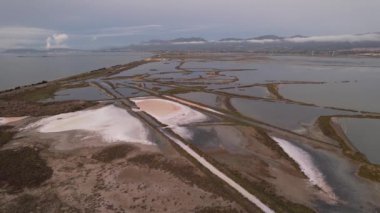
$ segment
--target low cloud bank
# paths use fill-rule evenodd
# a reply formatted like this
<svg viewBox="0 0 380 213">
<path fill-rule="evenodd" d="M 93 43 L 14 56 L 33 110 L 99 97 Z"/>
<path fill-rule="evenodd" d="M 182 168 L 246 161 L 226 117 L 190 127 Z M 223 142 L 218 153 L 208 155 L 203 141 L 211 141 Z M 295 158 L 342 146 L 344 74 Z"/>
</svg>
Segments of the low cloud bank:
<svg viewBox="0 0 380 213">
<path fill-rule="evenodd" d="M 256 43 L 263 44 L 267 43 L 286 42 L 302 43 L 311 42 L 352 42 L 350 43 L 357 42 L 380 42 L 380 34 L 376 33 L 371 33 L 369 34 L 360 34 L 334 35 L 320 36 L 300 37 L 302 36 L 296 37 L 292 37 L 280 39 L 256 39 L 244 40 L 251 43 Z"/>
<path fill-rule="evenodd" d="M 321 36 L 302 37 L 290 38 L 286 38 L 285 41 L 294 42 L 360 42 L 375 41 L 379 41 L 380 43 L 380 34 L 378 34 L 372 33 L 374 34 L 370 34 L 350 35 L 341 35 Z"/>
</svg>

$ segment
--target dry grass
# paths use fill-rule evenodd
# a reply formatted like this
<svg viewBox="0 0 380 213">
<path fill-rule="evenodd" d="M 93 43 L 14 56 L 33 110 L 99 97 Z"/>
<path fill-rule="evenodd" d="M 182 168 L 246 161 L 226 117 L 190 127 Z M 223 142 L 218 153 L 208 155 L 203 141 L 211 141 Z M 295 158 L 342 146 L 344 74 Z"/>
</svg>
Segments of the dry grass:
<svg viewBox="0 0 380 213">
<path fill-rule="evenodd" d="M 143 155 L 139 155 L 128 160 L 136 164 L 146 166 L 150 168 L 155 169 L 162 170 L 170 173 L 180 179 L 184 182 L 190 185 L 194 184 L 206 191 L 216 194 L 230 200 L 223 188 L 216 184 L 211 183 L 212 180 L 209 179 L 208 176 L 201 175 L 196 169 L 196 168 L 182 161 L 176 161 L 167 159 L 163 155 L 159 154 L 145 154 Z"/>
<path fill-rule="evenodd" d="M 17 133 L 9 129 L 13 128 L 9 126 L 0 126 L 0 147 L 4 145 L 13 139 L 13 136 Z"/>
<path fill-rule="evenodd" d="M 79 101 L 65 101 L 61 102 L 43 103 L 32 102 L 20 101 L 0 101 L 0 116 L 8 117 L 27 116 L 42 116 L 53 115 L 81 110 L 95 105 L 97 102 Z"/>
</svg>

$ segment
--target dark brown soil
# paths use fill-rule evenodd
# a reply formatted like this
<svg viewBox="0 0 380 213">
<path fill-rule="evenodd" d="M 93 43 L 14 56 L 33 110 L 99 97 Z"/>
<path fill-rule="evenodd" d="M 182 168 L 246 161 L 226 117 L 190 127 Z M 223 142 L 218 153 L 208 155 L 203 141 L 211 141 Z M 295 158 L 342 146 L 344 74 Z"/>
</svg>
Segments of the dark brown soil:
<svg viewBox="0 0 380 213">
<path fill-rule="evenodd" d="M 296 203 L 289 201 L 284 197 L 277 195 L 273 186 L 264 180 L 255 181 L 251 181 L 244 177 L 240 172 L 232 170 L 225 170 L 224 172 L 235 178 L 239 184 L 249 191 L 256 195 L 260 200 L 272 207 L 275 212 L 280 212 L 287 213 L 285 212 L 300 213 L 311 213 L 316 211 L 306 206 Z"/>
<path fill-rule="evenodd" d="M 92 154 L 92 158 L 97 160 L 103 162 L 107 163 L 117 159 L 123 158 L 129 153 L 134 150 L 134 147 L 130 145 L 126 144 L 119 144 L 121 145 L 117 145 L 105 148 L 99 152 L 93 155 Z"/>
<path fill-rule="evenodd" d="M 9 129 L 13 128 L 10 126 L 0 126 L 0 147 L 4 145 L 9 142 L 9 141 L 13 139 L 13 136 L 17 133 Z"/>
<path fill-rule="evenodd" d="M 39 151 L 35 149 L 28 147 L 24 147 L 16 150 L 4 150 L 0 151 L 0 187 L 5 187 L 8 192 L 16 192 L 21 190 L 26 187 L 36 187 L 52 176 L 53 170 L 47 166 L 45 161 L 39 155 Z"/>
<path fill-rule="evenodd" d="M 227 199 L 230 199 L 226 196 L 226 192 L 217 184 L 210 184 L 210 179 L 206 176 L 202 176 L 201 173 L 197 172 L 196 168 L 190 165 L 180 161 L 170 160 L 166 158 L 160 154 L 143 154 L 129 159 L 130 162 L 140 165 L 144 166 L 148 166 L 149 168 L 161 170 L 168 172 L 172 174 L 186 183 L 190 185 L 194 184 L 201 188 L 205 190 L 219 195 Z"/>
<path fill-rule="evenodd" d="M 209 207 L 199 208 L 195 210 L 195 213 L 239 213 L 240 211 L 236 209 L 228 207 L 222 207 L 217 206 L 213 207 Z"/>
<path fill-rule="evenodd" d="M 53 115 L 81 110 L 87 108 L 96 104 L 95 102 L 77 101 L 71 101 L 55 102 L 43 103 L 23 101 L 0 101 L 0 116 L 6 117 L 19 116 L 42 116 Z"/>
</svg>

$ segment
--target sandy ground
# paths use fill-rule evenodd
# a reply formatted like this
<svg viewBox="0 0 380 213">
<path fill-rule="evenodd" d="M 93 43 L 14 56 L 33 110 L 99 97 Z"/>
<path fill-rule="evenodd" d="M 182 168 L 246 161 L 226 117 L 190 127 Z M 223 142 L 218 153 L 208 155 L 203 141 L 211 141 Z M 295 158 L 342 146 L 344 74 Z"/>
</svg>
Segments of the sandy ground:
<svg viewBox="0 0 380 213">
<path fill-rule="evenodd" d="M 27 146 L 37 150 L 40 157 L 52 171 L 52 176 L 37 186 L 23 187 L 16 193 L 8 193 L 0 192 L 0 212 L 138 212 L 193 212 L 211 209 L 220 209 L 228 211 L 242 211 L 240 206 L 206 187 L 202 182 L 209 182 L 208 177 L 190 162 L 179 155 L 173 156 L 167 156 L 159 150 L 157 146 L 147 145 L 136 143 L 118 143 L 110 144 L 104 141 L 99 137 L 92 137 L 93 146 L 87 142 L 84 146 L 71 149 L 59 149 L 58 143 L 69 143 L 68 140 L 72 140 L 71 143 L 82 143 L 82 139 L 92 135 L 82 131 L 72 131 L 61 133 L 39 133 L 32 130 L 19 133 L 20 138 L 5 145 L 0 151 L 9 149 L 16 150 L 21 147 Z"/>
</svg>

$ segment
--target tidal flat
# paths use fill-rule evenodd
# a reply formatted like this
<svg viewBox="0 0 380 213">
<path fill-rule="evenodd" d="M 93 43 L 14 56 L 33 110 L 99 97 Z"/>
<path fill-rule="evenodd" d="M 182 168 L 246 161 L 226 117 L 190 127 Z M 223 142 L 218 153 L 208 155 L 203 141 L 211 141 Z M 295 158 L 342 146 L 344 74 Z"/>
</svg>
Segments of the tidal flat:
<svg viewBox="0 0 380 213">
<path fill-rule="evenodd" d="M 378 93 L 380 89 L 380 58 L 350 58 L 287 56 L 266 56 L 248 53 L 155 53 L 157 55 L 96 70 L 38 84 L 18 87 L 0 93 L 0 212 L 33 211 L 56 211 L 79 212 L 89 211 L 142 212 L 370 212 L 380 210 L 380 173 L 378 135 L 380 117 Z M 26 167 L 37 168 L 36 172 L 29 171 L 18 177 Z M 31 161 L 26 161 L 20 156 L 26 156 Z"/>
</svg>

